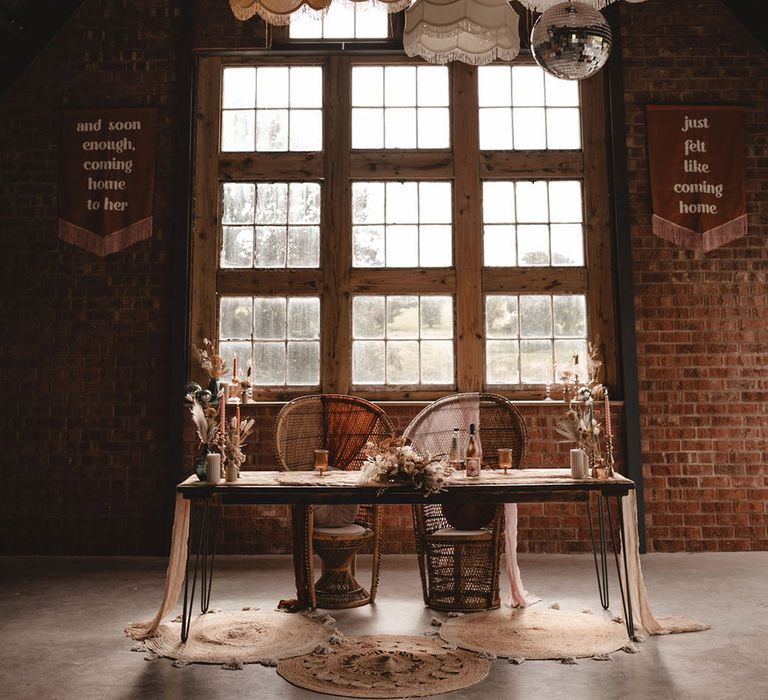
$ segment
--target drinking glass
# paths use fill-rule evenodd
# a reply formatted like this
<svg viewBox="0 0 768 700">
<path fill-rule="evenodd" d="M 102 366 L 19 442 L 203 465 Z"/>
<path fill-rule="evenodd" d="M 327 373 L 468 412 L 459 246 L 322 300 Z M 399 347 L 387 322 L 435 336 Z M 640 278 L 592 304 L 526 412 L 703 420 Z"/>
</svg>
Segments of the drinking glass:
<svg viewBox="0 0 768 700">
<path fill-rule="evenodd" d="M 319 473 L 322 478 L 325 471 L 328 467 L 328 450 L 322 449 L 315 449 L 314 452 L 314 467 Z"/>
<path fill-rule="evenodd" d="M 512 449 L 508 448 L 498 448 L 498 463 L 499 467 L 503 469 L 505 474 L 507 474 L 507 470 L 512 467 Z"/>
</svg>

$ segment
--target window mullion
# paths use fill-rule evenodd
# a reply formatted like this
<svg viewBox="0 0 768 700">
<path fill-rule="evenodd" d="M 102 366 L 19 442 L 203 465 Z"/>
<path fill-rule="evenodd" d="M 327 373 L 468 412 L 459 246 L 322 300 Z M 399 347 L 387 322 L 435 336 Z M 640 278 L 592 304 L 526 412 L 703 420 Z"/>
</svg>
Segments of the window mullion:
<svg viewBox="0 0 768 700">
<path fill-rule="evenodd" d="M 349 276 L 352 257 L 351 234 L 351 193 L 350 170 L 351 130 L 351 68 L 347 56 L 329 56 L 326 63 L 323 100 L 324 110 L 324 131 L 323 136 L 324 152 L 321 231 L 322 308 L 321 313 L 321 386 L 323 392 L 348 393 L 351 374 L 351 315 L 349 287 Z"/>
<path fill-rule="evenodd" d="M 454 253 L 456 280 L 456 352 L 457 382 L 459 391 L 481 391 L 484 384 L 483 312 L 482 277 L 482 205 L 480 175 L 478 116 L 477 68 L 454 62 L 452 69 L 451 93 L 454 182 L 453 220 L 454 224 Z"/>
<path fill-rule="evenodd" d="M 585 263 L 588 270 L 587 316 L 589 325 L 588 336 L 593 342 L 599 338 L 603 353 L 606 384 L 613 389 L 618 386 L 618 356 L 613 319 L 614 315 L 613 272 L 611 261 L 610 221 L 608 170 L 604 118 L 604 83 L 602 74 L 581 83 L 582 119 L 582 139 L 584 158 L 584 193 L 586 258 Z"/>
<path fill-rule="evenodd" d="M 216 284 L 216 274 L 219 258 L 220 230 L 219 202 L 220 198 L 219 163 L 220 99 L 222 74 L 221 59 L 217 57 L 201 57 L 199 61 L 196 89 L 196 110 L 198 115 L 205 115 L 203 119 L 198 119 L 195 137 L 194 187 L 193 240 L 191 265 L 193 282 L 190 293 L 190 339 L 193 344 L 201 346 L 204 337 L 214 339 L 218 337 L 218 298 Z M 190 377 L 202 381 L 204 374 L 190 353 Z"/>
</svg>

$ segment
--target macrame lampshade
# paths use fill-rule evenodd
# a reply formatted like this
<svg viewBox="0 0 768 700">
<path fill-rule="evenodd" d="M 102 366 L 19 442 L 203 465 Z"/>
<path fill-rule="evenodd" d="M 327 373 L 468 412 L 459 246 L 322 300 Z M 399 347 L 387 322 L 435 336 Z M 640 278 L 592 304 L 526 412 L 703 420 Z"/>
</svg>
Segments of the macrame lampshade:
<svg viewBox="0 0 768 700">
<path fill-rule="evenodd" d="M 506 0 L 417 0 L 406 12 L 406 21 L 403 40 L 405 52 L 408 56 L 420 56 L 429 63 L 443 64 L 453 61 L 459 61 L 473 65 L 484 65 L 498 59 L 509 61 L 519 54 L 520 46 L 518 28 L 519 17 Z"/>
<path fill-rule="evenodd" d="M 612 43 L 611 27 L 598 10 L 586 3 L 569 0 L 552 6 L 541 15 L 534 25 L 531 36 L 531 50 L 535 60 L 543 69 L 558 78 L 568 80 L 580 80 L 589 77 L 601 69 L 608 59 Z"/>
</svg>

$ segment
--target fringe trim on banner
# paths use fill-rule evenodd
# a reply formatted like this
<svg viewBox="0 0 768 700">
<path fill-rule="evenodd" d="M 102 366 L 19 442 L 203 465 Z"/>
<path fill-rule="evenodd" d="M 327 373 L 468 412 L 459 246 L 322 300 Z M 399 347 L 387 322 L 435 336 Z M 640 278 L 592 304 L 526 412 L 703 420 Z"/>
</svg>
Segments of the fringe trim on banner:
<svg viewBox="0 0 768 700">
<path fill-rule="evenodd" d="M 652 229 L 654 234 L 676 245 L 692 250 L 697 253 L 705 253 L 746 235 L 748 228 L 746 213 L 723 224 L 702 233 L 674 223 L 655 214 L 652 218 Z"/>
<path fill-rule="evenodd" d="M 133 244 L 151 237 L 152 231 L 152 217 L 148 217 L 125 228 L 105 236 L 101 236 L 87 229 L 82 228 L 65 220 L 59 219 L 59 239 L 102 257 L 115 253 Z"/>
</svg>

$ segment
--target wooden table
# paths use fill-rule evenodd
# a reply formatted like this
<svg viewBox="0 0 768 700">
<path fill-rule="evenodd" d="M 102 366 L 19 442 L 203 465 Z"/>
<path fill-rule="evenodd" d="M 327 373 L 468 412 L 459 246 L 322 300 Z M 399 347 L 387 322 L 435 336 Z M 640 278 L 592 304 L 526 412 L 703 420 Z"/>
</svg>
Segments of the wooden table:
<svg viewBox="0 0 768 700">
<path fill-rule="evenodd" d="M 309 544 L 301 534 L 306 532 L 312 504 L 370 503 L 380 504 L 450 503 L 471 500 L 495 503 L 569 501 L 589 501 L 590 492 L 597 492 L 599 547 L 595 540 L 591 507 L 588 507 L 589 524 L 601 603 L 605 609 L 609 607 L 606 520 L 617 570 L 628 635 L 634 636 L 631 602 L 622 585 L 620 571 L 620 551 L 623 555 L 625 581 L 628 577 L 625 532 L 621 501 L 635 486 L 631 480 L 619 475 L 604 480 L 590 479 L 578 480 L 571 478 L 569 469 L 541 469 L 510 470 L 506 475 L 500 470 L 484 470 L 479 478 L 453 477 L 447 490 L 427 497 L 407 486 L 361 484 L 359 472 L 327 472 L 324 476 L 311 472 L 243 472 L 237 483 L 212 484 L 200 481 L 193 475 L 177 486 L 177 492 L 192 503 L 192 523 L 197 522 L 198 528 L 190 527 L 182 622 L 182 641 L 187 637 L 198 572 L 201 567 L 201 611 L 206 612 L 209 606 L 215 550 L 215 533 L 216 515 L 210 507 L 211 503 L 247 505 L 270 504 L 287 504 L 298 506 L 293 508 L 294 556 L 298 586 L 302 567 L 308 558 Z M 610 500 L 615 498 L 620 542 L 614 535 L 614 521 Z M 299 601 L 311 608 L 308 590 L 299 588 Z M 194 533 L 196 528 L 199 532 L 196 543 Z M 196 560 L 191 568 L 192 553 Z"/>
</svg>

